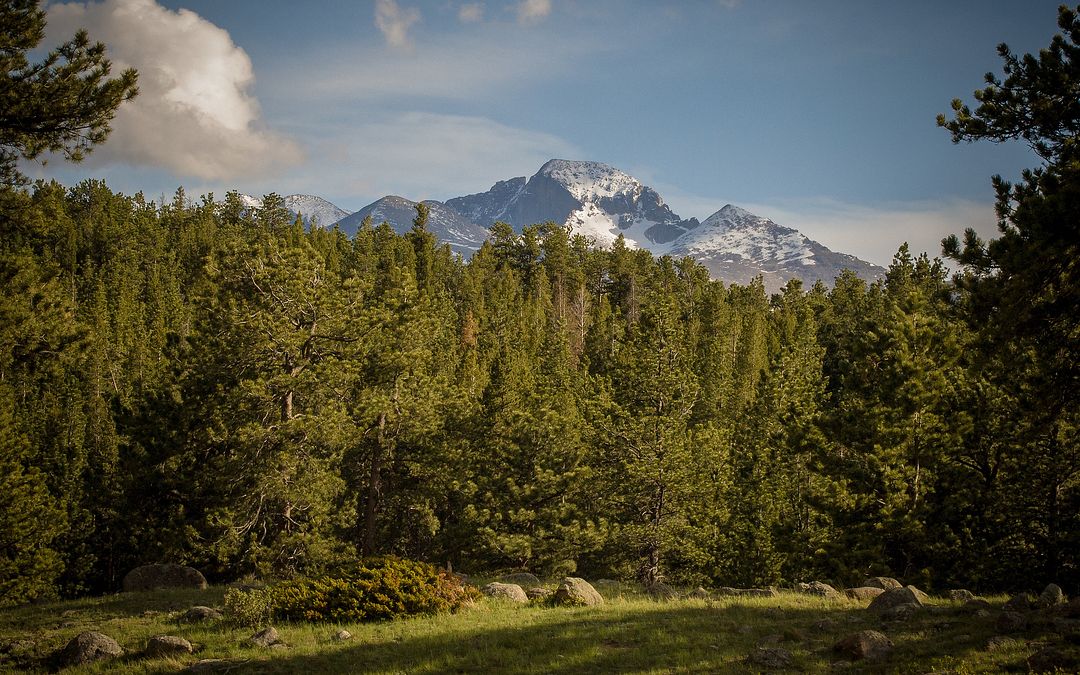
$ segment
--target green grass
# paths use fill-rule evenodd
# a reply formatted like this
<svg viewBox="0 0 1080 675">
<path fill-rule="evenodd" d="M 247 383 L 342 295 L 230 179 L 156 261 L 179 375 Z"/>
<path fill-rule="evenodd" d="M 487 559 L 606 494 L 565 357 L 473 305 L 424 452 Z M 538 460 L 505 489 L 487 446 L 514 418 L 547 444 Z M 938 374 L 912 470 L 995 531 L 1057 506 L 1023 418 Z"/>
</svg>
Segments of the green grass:
<svg viewBox="0 0 1080 675">
<path fill-rule="evenodd" d="M 831 602 L 792 593 L 771 599 L 734 599 L 709 602 L 689 600 L 655 602 L 629 590 L 599 608 L 553 608 L 515 605 L 486 601 L 461 613 L 375 624 L 274 624 L 289 649 L 267 650 L 244 644 L 254 630 L 223 623 L 187 626 L 176 621 L 182 611 L 195 604 L 221 606 L 224 589 L 216 588 L 201 592 L 163 592 L 130 594 L 0 610 L 0 669 L 47 672 L 50 655 L 81 631 L 97 630 L 115 638 L 128 653 L 124 658 L 64 672 L 173 673 L 202 658 L 226 658 L 238 666 L 228 672 L 259 673 L 451 673 L 496 672 L 533 673 L 632 672 L 638 673 L 759 672 L 744 660 L 759 644 L 786 648 L 793 654 L 795 671 L 822 672 L 840 659 L 829 649 L 838 638 L 861 629 L 882 630 L 897 646 L 885 663 L 852 665 L 850 671 L 923 673 L 937 671 L 964 673 L 1026 671 L 1025 658 L 1045 644 L 1062 642 L 1050 622 L 1016 636 L 1016 642 L 989 652 L 986 640 L 996 634 L 993 617 L 975 618 L 955 604 L 942 600 L 906 623 L 884 624 L 857 602 Z M 196 654 L 177 660 L 149 660 L 138 656 L 149 637 L 160 634 L 180 635 L 195 644 Z M 343 627 L 354 635 L 350 641 L 336 642 L 332 637 Z"/>
</svg>

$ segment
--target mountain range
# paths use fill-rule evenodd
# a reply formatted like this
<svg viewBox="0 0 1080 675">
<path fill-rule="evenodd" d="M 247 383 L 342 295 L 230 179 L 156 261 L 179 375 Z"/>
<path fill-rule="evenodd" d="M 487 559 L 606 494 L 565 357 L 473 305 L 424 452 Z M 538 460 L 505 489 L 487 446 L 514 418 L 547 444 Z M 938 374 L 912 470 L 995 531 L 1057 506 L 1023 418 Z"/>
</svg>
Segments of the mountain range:
<svg viewBox="0 0 1080 675">
<path fill-rule="evenodd" d="M 481 246 L 493 222 L 504 221 L 519 231 L 527 225 L 551 221 L 570 227 L 572 234 L 582 234 L 600 246 L 610 246 L 621 234 L 629 248 L 645 248 L 657 255 L 690 256 L 705 266 L 713 277 L 729 283 L 746 284 L 760 275 L 770 293 L 779 290 L 789 279 L 798 278 L 808 286 L 820 280 L 830 284 L 844 268 L 869 281 L 879 278 L 885 269 L 850 255 L 835 252 L 794 230 L 729 204 L 702 221 L 681 218 L 668 207 L 657 192 L 621 170 L 598 162 L 553 159 L 544 164 L 535 175 L 499 181 L 485 192 L 440 201 L 424 200 L 429 209 L 428 230 L 466 258 Z M 369 215 L 374 223 L 386 222 L 399 232 L 405 232 L 412 226 L 416 203 L 400 196 L 386 196 L 351 214 L 320 198 L 308 195 L 285 196 L 285 206 L 303 217 L 308 224 L 335 225 L 351 236 Z M 250 205 L 257 207 L 260 200 L 245 196 Z"/>
</svg>

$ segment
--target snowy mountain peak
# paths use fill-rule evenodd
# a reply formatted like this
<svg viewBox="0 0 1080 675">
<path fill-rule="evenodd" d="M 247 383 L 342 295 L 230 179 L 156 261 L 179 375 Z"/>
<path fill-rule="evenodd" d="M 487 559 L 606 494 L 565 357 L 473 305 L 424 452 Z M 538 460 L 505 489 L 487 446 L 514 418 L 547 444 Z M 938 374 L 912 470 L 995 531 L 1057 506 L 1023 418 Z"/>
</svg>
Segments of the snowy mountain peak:
<svg viewBox="0 0 1080 675">
<path fill-rule="evenodd" d="M 742 208 L 731 204 L 727 204 L 718 211 L 715 215 L 732 220 L 744 220 L 750 218 L 757 218 L 757 216 Z"/>
<path fill-rule="evenodd" d="M 598 162 L 554 159 L 544 164 L 537 174 L 547 177 L 564 186 L 574 198 L 582 202 L 619 195 L 638 195 L 644 186 L 635 178 L 609 165 Z"/>
<path fill-rule="evenodd" d="M 284 207 L 294 214 L 301 215 L 306 224 L 310 226 L 313 222 L 323 227 L 329 227 L 349 215 L 348 211 L 343 210 L 327 200 L 313 195 L 294 194 L 282 197 L 282 203 Z M 251 209 L 261 209 L 263 205 L 263 199 L 241 193 L 239 197 L 244 206 Z"/>
</svg>

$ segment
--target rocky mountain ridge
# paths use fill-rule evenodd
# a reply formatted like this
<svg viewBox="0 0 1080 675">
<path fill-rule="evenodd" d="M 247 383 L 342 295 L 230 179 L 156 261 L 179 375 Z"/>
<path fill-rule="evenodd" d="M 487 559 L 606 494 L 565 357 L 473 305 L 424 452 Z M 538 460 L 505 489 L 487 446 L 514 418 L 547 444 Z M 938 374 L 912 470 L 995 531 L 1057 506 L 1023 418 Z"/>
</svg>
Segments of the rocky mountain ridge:
<svg viewBox="0 0 1080 675">
<path fill-rule="evenodd" d="M 615 167 L 597 162 L 554 159 L 547 162 L 531 177 L 517 177 L 496 182 L 488 191 L 440 201 L 424 200 L 429 209 L 428 229 L 460 255 L 468 257 L 482 245 L 493 222 L 504 221 L 519 231 L 527 225 L 551 221 L 568 226 L 573 234 L 581 234 L 600 246 L 609 246 L 621 235 L 629 248 L 645 248 L 657 255 L 688 256 L 704 265 L 713 277 L 729 283 L 746 284 L 761 275 L 768 291 L 775 292 L 794 277 L 808 286 L 820 280 L 830 284 L 844 268 L 869 281 L 879 278 L 885 269 L 850 255 L 836 252 L 794 230 L 730 204 L 703 220 L 683 219 L 672 211 L 655 190 Z M 386 222 L 401 234 L 411 228 L 417 203 L 400 196 L 386 196 L 351 214 L 320 198 L 304 195 L 285 196 L 286 207 L 325 226 L 335 224 L 351 236 L 367 216 L 376 224 Z"/>
</svg>

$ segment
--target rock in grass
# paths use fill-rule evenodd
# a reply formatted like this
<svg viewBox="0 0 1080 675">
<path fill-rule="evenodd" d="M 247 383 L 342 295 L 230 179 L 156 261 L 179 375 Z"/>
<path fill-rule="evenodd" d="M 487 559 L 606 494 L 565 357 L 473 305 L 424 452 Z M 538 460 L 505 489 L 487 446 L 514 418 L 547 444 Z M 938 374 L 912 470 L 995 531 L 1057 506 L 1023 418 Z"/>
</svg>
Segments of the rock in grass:
<svg viewBox="0 0 1080 675">
<path fill-rule="evenodd" d="M 914 617 L 920 610 L 922 606 L 912 603 L 905 603 L 890 608 L 880 612 L 880 616 L 883 621 L 893 622 L 906 621 Z"/>
<path fill-rule="evenodd" d="M 946 596 L 949 600 L 966 603 L 977 599 L 975 595 L 970 591 L 965 589 L 956 589 L 947 591 Z"/>
<path fill-rule="evenodd" d="M 224 659 L 202 659 L 188 666 L 181 672 L 194 673 L 205 673 L 229 670 L 237 665 L 235 663 Z"/>
<path fill-rule="evenodd" d="M 1030 593 L 1018 593 L 1010 598 L 1004 605 L 1004 610 L 1012 612 L 1025 612 L 1031 610 L 1035 603 L 1035 599 Z"/>
<path fill-rule="evenodd" d="M 706 600 L 710 599 L 710 595 L 708 591 L 704 588 L 699 586 L 693 591 L 686 596 L 691 599 Z"/>
<path fill-rule="evenodd" d="M 1056 647 L 1050 646 L 1037 651 L 1028 658 L 1027 662 L 1030 672 L 1036 673 L 1051 672 L 1077 672 L 1080 662 L 1077 658 Z"/>
<path fill-rule="evenodd" d="M 493 582 L 482 587 L 481 592 L 488 597 L 503 599 L 518 603 L 524 603 L 528 602 L 528 598 L 522 587 L 516 584 Z"/>
<path fill-rule="evenodd" d="M 911 591 L 919 601 L 920 604 L 925 604 L 929 602 L 929 596 L 924 592 L 918 588 L 913 585 L 908 585 L 904 587 Z"/>
<path fill-rule="evenodd" d="M 814 581 L 808 584 L 802 584 L 798 587 L 801 592 L 831 600 L 843 597 L 835 588 L 828 584 L 818 581 Z"/>
<path fill-rule="evenodd" d="M 908 587 L 888 589 L 880 595 L 873 599 L 867 609 L 877 613 L 881 613 L 898 606 L 908 604 L 913 604 L 921 607 L 923 603 L 915 593 Z"/>
<path fill-rule="evenodd" d="M 652 599 L 660 601 L 667 601 L 675 599 L 677 595 L 674 590 L 665 584 L 658 582 L 646 587 L 646 592 Z"/>
<path fill-rule="evenodd" d="M 793 656 L 788 650 L 781 648 L 767 647 L 765 648 L 758 648 L 747 657 L 747 662 L 752 665 L 762 668 L 769 669 L 787 669 L 791 667 L 793 662 Z"/>
<path fill-rule="evenodd" d="M 89 631 L 81 633 L 72 639 L 57 655 L 57 661 L 61 666 L 66 667 L 81 665 L 122 655 L 124 651 L 113 638 L 99 632 Z"/>
<path fill-rule="evenodd" d="M 566 576 L 560 584 L 553 597 L 555 605 L 586 606 L 602 605 L 604 601 L 603 597 L 584 579 Z"/>
<path fill-rule="evenodd" d="M 281 643 L 280 636 L 274 627 L 268 627 L 253 634 L 248 640 L 256 646 L 267 648 Z"/>
<path fill-rule="evenodd" d="M 551 589 L 540 587 L 533 587 L 526 590 L 525 593 L 529 600 L 545 600 L 551 597 L 555 593 Z"/>
<path fill-rule="evenodd" d="M 853 660 L 876 660 L 886 657 L 893 650 L 893 643 L 887 636 L 877 631 L 866 630 L 846 636 L 833 645 L 833 651 Z"/>
<path fill-rule="evenodd" d="M 875 587 L 864 586 L 860 587 L 848 588 L 844 590 L 845 596 L 852 600 L 865 601 L 871 601 L 878 596 L 886 592 L 882 589 Z"/>
<path fill-rule="evenodd" d="M 144 651 L 145 656 L 149 658 L 164 658 L 193 653 L 193 647 L 189 641 L 181 637 L 165 635 L 160 635 L 149 638 Z"/>
<path fill-rule="evenodd" d="M 964 610 L 972 613 L 976 613 L 980 611 L 987 611 L 991 609 L 991 604 L 984 599 L 977 598 L 966 601 L 963 607 Z"/>
<path fill-rule="evenodd" d="M 221 611 L 205 606 L 193 606 L 184 613 L 181 617 L 181 621 L 188 623 L 198 623 L 217 620 L 221 619 L 223 616 Z"/>
<path fill-rule="evenodd" d="M 1043 607 L 1053 607 L 1062 604 L 1066 604 L 1068 600 L 1060 586 L 1052 583 L 1047 585 L 1038 598 L 1038 604 Z"/>
<path fill-rule="evenodd" d="M 1021 631 L 1027 626 L 1027 620 L 1024 614 L 1020 612 L 1010 611 L 1005 611 L 997 619 L 995 623 L 996 629 L 1002 633 L 1009 633 Z"/>
<path fill-rule="evenodd" d="M 533 574 L 525 572 L 520 572 L 506 575 L 498 579 L 498 582 L 506 584 L 515 584 L 526 590 L 533 587 L 537 587 L 541 586 L 540 580 Z"/>
<path fill-rule="evenodd" d="M 883 590 L 888 590 L 898 588 L 902 588 L 903 586 L 900 582 L 893 578 L 885 577 L 873 577 L 866 579 L 861 586 L 881 588 Z"/>
<path fill-rule="evenodd" d="M 334 637 L 334 641 L 345 641 L 349 640 L 353 637 L 351 633 L 347 630 L 342 629 L 337 632 Z"/>
<path fill-rule="evenodd" d="M 138 567 L 130 571 L 124 578 L 122 582 L 122 587 L 125 592 L 150 591 L 155 589 L 178 588 L 189 588 L 203 590 L 207 589 L 207 582 L 204 576 L 197 570 L 193 568 L 174 564 L 152 564 Z"/>
</svg>

